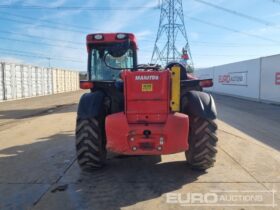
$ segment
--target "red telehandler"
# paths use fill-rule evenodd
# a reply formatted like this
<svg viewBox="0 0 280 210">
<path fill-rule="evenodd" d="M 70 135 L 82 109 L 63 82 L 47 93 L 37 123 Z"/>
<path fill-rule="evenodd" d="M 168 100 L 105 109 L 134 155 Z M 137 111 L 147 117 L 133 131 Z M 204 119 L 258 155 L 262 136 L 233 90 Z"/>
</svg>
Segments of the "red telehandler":
<svg viewBox="0 0 280 210">
<path fill-rule="evenodd" d="M 184 66 L 177 62 L 170 63 L 163 69 L 155 65 L 137 65 L 137 47 L 135 35 L 128 33 L 100 33 L 87 35 L 88 65 L 88 80 L 79 82 L 82 89 L 90 89 L 90 93 L 85 93 L 80 99 L 77 116 L 76 137 L 77 160 L 81 168 L 85 170 L 99 169 L 105 165 L 107 151 L 123 155 L 159 155 L 185 152 L 187 161 L 193 168 L 203 170 L 212 166 L 215 161 L 217 137 L 216 133 L 217 127 L 215 120 L 217 115 L 214 101 L 211 95 L 202 91 L 203 87 L 209 87 L 213 85 L 212 80 L 200 80 L 189 77 Z"/>
</svg>

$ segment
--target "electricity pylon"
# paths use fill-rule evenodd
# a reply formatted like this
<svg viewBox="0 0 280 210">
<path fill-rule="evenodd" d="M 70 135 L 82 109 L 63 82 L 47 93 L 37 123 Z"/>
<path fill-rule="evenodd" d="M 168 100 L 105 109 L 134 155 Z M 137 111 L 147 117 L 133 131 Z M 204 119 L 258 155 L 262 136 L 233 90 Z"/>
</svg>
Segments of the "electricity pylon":
<svg viewBox="0 0 280 210">
<path fill-rule="evenodd" d="M 151 63 L 160 64 L 164 66 L 168 63 L 172 61 L 180 61 L 185 59 L 185 61 L 188 56 L 188 64 L 193 68 L 193 63 L 191 53 L 184 21 L 184 15 L 183 11 L 182 0 L 162 0 L 160 7 L 161 7 L 161 11 L 158 31 L 151 60 Z M 187 57 L 182 55 L 187 52 Z"/>
</svg>

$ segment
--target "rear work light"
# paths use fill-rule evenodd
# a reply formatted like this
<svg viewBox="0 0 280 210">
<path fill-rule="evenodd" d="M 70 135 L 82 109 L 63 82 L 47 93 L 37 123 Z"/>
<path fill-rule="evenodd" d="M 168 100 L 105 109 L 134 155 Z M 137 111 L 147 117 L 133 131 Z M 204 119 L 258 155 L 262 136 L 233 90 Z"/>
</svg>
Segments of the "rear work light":
<svg viewBox="0 0 280 210">
<path fill-rule="evenodd" d="M 121 34 L 117 34 L 116 37 L 116 38 L 120 40 L 125 39 L 127 38 L 127 34 L 119 33 Z"/>
<path fill-rule="evenodd" d="M 200 86 L 205 88 L 210 87 L 214 86 L 213 85 L 213 80 L 211 79 L 207 79 L 205 80 L 201 80 L 199 83 Z"/>
<path fill-rule="evenodd" d="M 95 34 L 97 35 L 93 35 L 93 39 L 96 40 L 103 40 L 103 38 L 104 38 L 102 34 Z"/>
<path fill-rule="evenodd" d="M 83 89 L 90 89 L 94 87 L 94 86 L 93 82 L 89 81 L 80 81 L 80 88 Z"/>
</svg>

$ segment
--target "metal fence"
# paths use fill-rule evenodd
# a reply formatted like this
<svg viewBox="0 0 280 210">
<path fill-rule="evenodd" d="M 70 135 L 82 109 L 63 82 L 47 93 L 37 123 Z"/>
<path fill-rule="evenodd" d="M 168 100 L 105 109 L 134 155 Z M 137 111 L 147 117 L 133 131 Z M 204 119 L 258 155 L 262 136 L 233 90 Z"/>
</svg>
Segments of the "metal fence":
<svg viewBox="0 0 280 210">
<path fill-rule="evenodd" d="M 280 55 L 274 55 L 272 56 L 264 57 L 257 59 L 250 60 L 229 64 L 208 68 L 202 69 L 195 71 L 195 75 L 201 79 L 212 78 L 214 81 L 214 86 L 207 90 L 214 92 L 251 99 L 258 101 L 277 103 L 280 103 Z"/>
<path fill-rule="evenodd" d="M 79 72 L 72 71 L 54 68 L 44 68 L 36 66 L 10 63 L 2 62 L 0 64 L 0 101 L 12 100 L 46 95 L 78 90 L 79 88 Z"/>
</svg>

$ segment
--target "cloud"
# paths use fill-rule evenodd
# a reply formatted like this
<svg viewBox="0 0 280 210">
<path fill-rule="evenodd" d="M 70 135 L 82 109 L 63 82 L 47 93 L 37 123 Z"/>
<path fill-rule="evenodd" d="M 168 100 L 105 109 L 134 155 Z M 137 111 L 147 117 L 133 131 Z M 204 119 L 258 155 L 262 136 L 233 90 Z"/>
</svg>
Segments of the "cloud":
<svg viewBox="0 0 280 210">
<path fill-rule="evenodd" d="M 57 11 L 54 15 L 53 12 L 50 16 L 50 14 L 45 15 L 41 17 L 41 20 L 58 20 L 64 18 L 65 18 L 66 21 L 66 18 L 73 18 L 74 15 L 78 15 L 79 14 L 84 10 L 76 8 L 78 9 L 72 10 L 57 10 Z M 59 0 L 57 1 L 52 3 L 47 6 L 52 7 L 56 7 L 63 6 L 64 3 L 68 1 L 66 0 Z M 96 4 L 94 3 L 90 3 L 90 1 L 89 1 L 81 6 L 86 7 L 90 5 L 90 6 L 94 6 Z"/>
<path fill-rule="evenodd" d="M 1 0 L 1 4 L 0 5 L 8 5 L 12 4 L 12 0 Z"/>
<path fill-rule="evenodd" d="M 191 16 L 199 15 L 199 14 L 211 9 L 212 8 L 206 5 L 195 1 L 196 0 L 193 0 L 189 1 L 183 1 L 183 7 L 188 9 L 183 11 L 187 14 Z M 215 4 L 219 5 L 220 4 L 221 4 L 227 0 L 215 0 Z"/>
<path fill-rule="evenodd" d="M 2 62 L 15 63 L 20 64 L 25 62 L 23 61 L 25 60 L 21 59 L 15 57 L 9 56 L 1 56 L 0 61 Z"/>
<path fill-rule="evenodd" d="M 249 31 L 252 33 L 254 32 L 256 34 L 264 36 L 264 35 L 267 36 L 267 35 L 271 37 L 271 36 L 276 35 L 280 36 L 280 25 L 278 25 L 274 26 L 262 27 L 255 29 Z"/>
<path fill-rule="evenodd" d="M 266 27 L 261 27 L 253 28 L 246 30 L 240 31 L 245 34 L 243 35 L 241 34 L 236 34 L 236 36 L 243 37 L 247 37 L 251 39 L 252 39 L 250 36 L 245 35 L 246 34 L 250 34 L 255 35 L 261 37 L 259 38 L 253 39 L 257 41 L 257 39 L 259 44 L 261 42 L 266 44 L 270 43 L 270 44 L 278 42 L 280 45 L 280 38 L 279 40 L 280 34 L 280 26 L 268 26 Z M 260 39 L 263 38 L 263 40 Z"/>
<path fill-rule="evenodd" d="M 56 0 L 58 1 L 48 2 L 48 6 L 51 7 L 57 7 L 61 6 L 66 2 L 68 1 L 66 0 Z"/>
<path fill-rule="evenodd" d="M 84 10 L 80 9 L 75 10 L 55 10 L 47 13 L 43 12 L 40 14 L 39 18 L 34 18 L 34 22 L 29 25 L 25 25 L 17 24 L 17 33 L 23 33 L 31 35 L 46 37 L 52 38 L 60 40 L 66 40 L 78 42 L 85 43 L 86 33 L 82 34 L 69 31 L 65 31 L 47 27 L 41 27 L 41 25 L 50 25 L 43 21 L 50 20 L 54 20 L 53 22 L 62 24 L 56 25 L 63 28 L 63 23 L 71 24 L 74 23 L 73 25 L 78 25 L 81 23 L 77 24 L 76 21 L 77 20 L 76 15 L 78 15 Z M 74 47 L 79 49 L 72 49 L 66 48 L 70 46 L 73 47 L 73 45 L 62 41 L 60 42 L 42 39 L 46 44 L 50 44 L 55 45 L 59 43 L 59 47 L 48 46 L 44 45 L 40 46 L 31 45 L 25 50 L 35 53 L 37 52 L 38 54 L 56 58 L 66 58 L 70 60 L 76 60 L 81 61 L 81 63 L 61 60 L 51 59 L 51 66 L 67 68 L 73 68 L 79 70 L 85 70 L 87 62 L 87 54 L 85 44 L 79 46 L 75 45 Z M 48 6 L 60 6 L 64 4 L 67 0 L 58 0 L 50 3 Z M 43 59 L 37 59 L 36 64 L 39 65 L 48 66 L 48 61 Z M 89 1 L 85 4 L 83 4 L 84 7 L 88 6 L 92 6 L 95 4 Z M 36 3 L 36 1 L 29 1 L 26 3 Z M 79 30 L 78 26 L 77 26 L 76 30 Z M 28 59 L 29 61 L 36 59 Z M 67 24 L 64 28 L 67 29 Z M 70 30 L 74 29 L 72 26 Z"/>
<path fill-rule="evenodd" d="M 38 6 L 40 5 L 44 6 L 46 5 L 41 3 L 43 2 L 40 0 L 4 0 L 4 2 L 9 2 L 11 4 L 19 4 L 19 3 L 26 6 Z M 48 5 L 46 6 L 53 7 L 57 7 L 62 5 L 66 2 L 68 1 L 66 0 L 56 0 L 52 1 L 48 1 Z"/>
<path fill-rule="evenodd" d="M 200 36 L 199 37 L 199 33 L 195 32 L 190 32 L 190 35 L 189 36 L 191 40 L 198 40 Z"/>
<path fill-rule="evenodd" d="M 152 33 L 152 31 L 148 30 L 145 30 L 137 32 L 134 33 L 137 38 L 137 40 L 142 40 L 146 38 L 146 37 L 151 35 Z"/>
<path fill-rule="evenodd" d="M 152 1 L 147 1 L 149 2 L 141 6 L 142 8 L 138 10 L 128 11 L 112 11 L 110 16 L 109 14 L 105 21 L 102 21 L 102 23 L 98 23 L 96 28 L 100 28 L 103 32 L 121 31 L 126 27 L 132 25 L 135 20 L 152 8 L 157 6 L 158 2 L 154 0 Z M 120 7 L 126 8 L 124 7 L 135 7 L 135 1 L 126 1 L 127 2 Z"/>
</svg>

